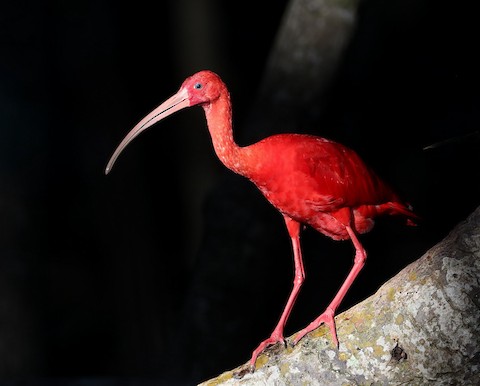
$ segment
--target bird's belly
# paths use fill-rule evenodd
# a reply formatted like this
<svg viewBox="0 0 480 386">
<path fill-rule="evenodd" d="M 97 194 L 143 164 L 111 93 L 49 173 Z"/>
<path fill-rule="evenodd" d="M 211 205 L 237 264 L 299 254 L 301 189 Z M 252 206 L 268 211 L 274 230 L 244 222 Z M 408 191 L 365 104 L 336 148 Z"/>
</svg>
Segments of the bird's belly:
<svg viewBox="0 0 480 386">
<path fill-rule="evenodd" d="M 260 188 L 260 189 L 269 202 L 283 214 L 301 223 L 309 225 L 323 234 L 336 240 L 342 240 L 350 238 L 344 225 L 336 219 L 334 213 L 341 208 L 337 202 L 330 197 L 326 196 L 322 199 L 317 197 L 314 201 L 305 199 L 303 191 L 297 191 L 294 189 L 272 191 Z"/>
<path fill-rule="evenodd" d="M 329 213 L 317 213 L 315 217 L 311 219 L 307 224 L 311 226 L 319 232 L 335 240 L 345 240 L 350 238 L 348 233 L 344 224 L 343 224 L 335 218 L 333 214 Z"/>
<path fill-rule="evenodd" d="M 314 200 L 305 198 L 304 191 L 293 188 L 274 191 L 259 187 L 262 192 L 269 202 L 283 214 L 299 222 L 310 226 L 319 232 L 335 240 L 345 240 L 350 238 L 345 225 L 353 225 L 354 229 L 359 233 L 364 233 L 370 231 L 374 224 L 372 216 L 364 216 L 360 207 L 349 208 L 348 216 L 345 218 L 345 208 L 343 200 L 336 200 L 330 196 L 317 196 Z"/>
</svg>

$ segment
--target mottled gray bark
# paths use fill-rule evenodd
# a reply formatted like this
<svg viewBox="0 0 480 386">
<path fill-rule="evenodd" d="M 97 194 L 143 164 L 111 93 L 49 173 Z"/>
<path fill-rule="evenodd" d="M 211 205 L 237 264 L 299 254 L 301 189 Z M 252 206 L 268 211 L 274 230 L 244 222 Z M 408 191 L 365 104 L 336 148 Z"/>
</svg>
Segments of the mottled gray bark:
<svg viewBox="0 0 480 386">
<path fill-rule="evenodd" d="M 256 371 L 252 374 L 244 370 L 242 379 L 234 376 L 245 367 L 227 372 L 201 385 L 327 385 L 402 385 L 480 385 L 480 211 L 480 207 L 461 223 L 443 240 L 387 282 L 372 296 L 336 317 L 340 346 L 338 350 L 332 347 L 330 336 L 326 328 L 321 327 L 307 336 L 295 347 L 274 347 L 258 358 Z"/>
</svg>

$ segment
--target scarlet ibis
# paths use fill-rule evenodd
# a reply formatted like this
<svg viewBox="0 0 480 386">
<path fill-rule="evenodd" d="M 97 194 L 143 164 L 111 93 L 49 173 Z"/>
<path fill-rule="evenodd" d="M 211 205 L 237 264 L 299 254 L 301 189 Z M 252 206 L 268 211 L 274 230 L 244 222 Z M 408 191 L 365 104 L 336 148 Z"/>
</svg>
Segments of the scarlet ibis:
<svg viewBox="0 0 480 386">
<path fill-rule="evenodd" d="M 265 348 L 278 342 L 285 343 L 284 328 L 305 278 L 305 274 L 299 237 L 301 224 L 306 224 L 334 240 L 351 240 L 355 249 L 354 265 L 335 297 L 320 316 L 295 335 L 294 345 L 305 335 L 324 323 L 329 327 L 334 345 L 339 347 L 334 316 L 341 302 L 365 263 L 366 253 L 357 235 L 370 231 L 374 225 L 374 217 L 385 214 L 403 216 L 411 226 L 417 217 L 408 205 L 368 167 L 354 151 L 339 143 L 317 136 L 297 134 L 280 134 L 271 136 L 249 146 L 240 146 L 235 143 L 232 128 L 232 109 L 229 92 L 218 74 L 205 70 L 188 77 L 177 92 L 145 117 L 126 135 L 113 154 L 106 168 L 106 174 L 110 171 L 118 156 L 129 143 L 142 132 L 164 118 L 184 108 L 198 105 L 203 107 L 215 152 L 222 163 L 234 172 L 247 178 L 254 183 L 267 199 L 283 216 L 293 249 L 295 273 L 292 289 L 282 314 L 270 337 L 261 342 L 253 352 L 250 361 L 250 366 L 253 371 L 257 357 Z"/>
</svg>

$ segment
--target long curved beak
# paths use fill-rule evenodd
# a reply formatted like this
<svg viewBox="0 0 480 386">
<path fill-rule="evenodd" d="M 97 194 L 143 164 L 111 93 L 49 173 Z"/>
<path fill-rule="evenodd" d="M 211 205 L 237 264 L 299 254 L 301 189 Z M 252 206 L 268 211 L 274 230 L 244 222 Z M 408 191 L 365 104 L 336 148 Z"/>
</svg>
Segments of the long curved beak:
<svg viewBox="0 0 480 386">
<path fill-rule="evenodd" d="M 105 174 L 108 174 L 111 170 L 116 160 L 120 154 L 129 143 L 142 132 L 156 123 L 179 110 L 190 106 L 187 92 L 185 89 L 181 89 L 174 95 L 160 105 L 141 120 L 134 127 L 125 137 L 118 146 L 108 162 L 105 170 Z"/>
</svg>

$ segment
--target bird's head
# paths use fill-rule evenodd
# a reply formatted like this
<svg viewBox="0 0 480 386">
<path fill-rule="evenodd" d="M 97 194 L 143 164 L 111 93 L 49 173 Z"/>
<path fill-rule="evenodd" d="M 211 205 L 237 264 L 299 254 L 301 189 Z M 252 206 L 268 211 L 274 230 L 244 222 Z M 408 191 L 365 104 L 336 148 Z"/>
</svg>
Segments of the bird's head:
<svg viewBox="0 0 480 386">
<path fill-rule="evenodd" d="M 211 71 L 205 70 L 196 73 L 185 80 L 177 93 L 172 96 L 156 108 L 135 125 L 133 129 L 128 133 L 119 145 L 108 162 L 105 172 L 107 175 L 112 168 L 116 160 L 125 147 L 136 137 L 142 132 L 164 118 L 184 108 L 197 105 L 200 105 L 206 108 L 224 93 L 228 96 L 228 92 L 225 85 L 218 75 Z"/>
<path fill-rule="evenodd" d="M 220 95 L 227 93 L 226 86 L 218 75 L 212 71 L 204 70 L 205 71 L 200 71 L 186 79 L 180 88 L 179 93 L 184 89 L 187 95 L 190 103 L 189 106 L 202 105 L 207 105 L 213 102 L 220 97 Z"/>
</svg>

